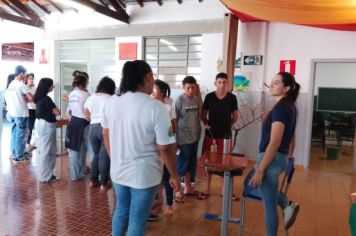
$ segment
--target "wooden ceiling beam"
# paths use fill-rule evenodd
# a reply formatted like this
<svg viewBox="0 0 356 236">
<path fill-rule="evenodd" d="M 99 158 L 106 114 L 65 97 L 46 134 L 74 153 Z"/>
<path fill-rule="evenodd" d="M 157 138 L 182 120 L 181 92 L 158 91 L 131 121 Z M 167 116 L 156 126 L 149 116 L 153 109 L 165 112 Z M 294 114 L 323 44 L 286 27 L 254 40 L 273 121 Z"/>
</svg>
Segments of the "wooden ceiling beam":
<svg viewBox="0 0 356 236">
<path fill-rule="evenodd" d="M 119 3 L 114 0 L 108 0 L 108 1 L 113 8 L 118 12 L 123 11 L 121 10 L 125 10 L 124 9 Z"/>
<path fill-rule="evenodd" d="M 93 2 L 89 0 L 71 0 L 73 1 L 81 4 L 91 8 L 96 11 L 102 14 L 107 16 L 118 20 L 127 23 L 129 23 L 129 17 L 125 10 L 121 8 L 116 12 L 99 4 Z"/>
<path fill-rule="evenodd" d="M 23 17 L 26 17 L 26 15 L 15 7 L 14 7 L 6 0 L 1 0 L 5 5 L 14 11 L 19 15 Z"/>
<path fill-rule="evenodd" d="M 60 12 L 63 13 L 64 12 L 62 8 L 61 8 L 51 0 L 47 0 L 48 3 L 54 7 Z"/>
<path fill-rule="evenodd" d="M 52 13 L 46 8 L 35 0 L 31 0 L 34 4 L 44 12 L 47 14 L 48 14 Z"/>
<path fill-rule="evenodd" d="M 4 12 L 0 12 L 0 18 L 11 21 L 15 22 L 32 26 L 40 28 L 44 28 L 44 23 L 42 20 L 38 19 L 30 19 L 23 17 L 15 16 Z"/>
<path fill-rule="evenodd" d="M 140 7 L 144 7 L 144 3 L 143 0 L 136 0 L 138 4 Z"/>
<path fill-rule="evenodd" d="M 26 7 L 23 3 L 18 0 L 10 0 L 8 1 L 12 4 L 26 15 L 31 19 L 33 19 L 33 18 L 35 19 L 40 17 L 34 12 L 30 9 Z"/>
</svg>

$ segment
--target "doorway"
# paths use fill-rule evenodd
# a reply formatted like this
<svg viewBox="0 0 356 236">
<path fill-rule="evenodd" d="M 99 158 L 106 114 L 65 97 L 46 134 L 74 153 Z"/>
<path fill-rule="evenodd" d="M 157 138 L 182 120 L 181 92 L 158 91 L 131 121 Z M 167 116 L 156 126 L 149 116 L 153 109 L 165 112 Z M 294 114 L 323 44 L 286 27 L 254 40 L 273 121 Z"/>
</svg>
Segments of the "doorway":
<svg viewBox="0 0 356 236">
<path fill-rule="evenodd" d="M 313 115 L 311 132 L 310 157 L 309 164 L 310 168 L 342 173 L 353 173 L 353 168 L 355 144 L 356 103 L 356 61 L 352 62 L 332 61 L 314 62 L 314 75 L 313 100 Z"/>
</svg>

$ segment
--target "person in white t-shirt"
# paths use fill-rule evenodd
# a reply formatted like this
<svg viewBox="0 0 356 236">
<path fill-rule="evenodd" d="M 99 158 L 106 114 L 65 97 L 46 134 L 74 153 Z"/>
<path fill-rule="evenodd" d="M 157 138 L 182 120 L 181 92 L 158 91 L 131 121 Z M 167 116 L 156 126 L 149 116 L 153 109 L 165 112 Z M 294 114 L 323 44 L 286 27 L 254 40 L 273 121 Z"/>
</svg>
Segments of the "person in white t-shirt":
<svg viewBox="0 0 356 236">
<path fill-rule="evenodd" d="M 67 109 L 67 116 L 69 117 L 69 121 L 66 132 L 65 145 L 68 150 L 68 154 L 70 162 L 70 172 L 71 180 L 73 181 L 81 179 L 84 175 L 85 168 L 86 164 L 86 152 L 87 150 L 85 142 L 85 138 L 87 134 L 88 129 L 86 128 L 89 124 L 89 122 L 86 118 L 84 114 L 84 104 L 89 96 L 89 94 L 86 89 L 88 85 L 88 77 L 81 73 L 77 73 L 74 77 L 72 85 L 73 91 L 69 95 L 69 99 Z"/>
<path fill-rule="evenodd" d="M 152 95 L 151 96 L 155 99 L 163 103 L 166 108 L 170 118 L 174 135 L 176 132 L 177 127 L 176 118 L 176 114 L 175 109 L 172 108 L 173 101 L 170 97 L 171 90 L 168 84 L 161 80 L 157 79 L 156 78 L 155 82 Z M 164 186 L 165 190 L 166 200 L 166 208 L 164 212 L 165 216 L 173 216 L 173 204 L 174 192 L 172 188 L 169 183 L 169 179 L 170 175 L 165 165 L 164 165 L 162 182 Z M 158 215 L 161 210 L 163 203 L 163 197 L 160 197 L 163 194 L 162 191 L 159 191 L 159 196 L 155 201 L 152 210 L 149 220 L 158 219 Z M 184 202 L 183 198 L 183 194 L 181 192 L 176 194 L 176 202 Z M 158 207 L 154 207 L 157 205 Z"/>
<path fill-rule="evenodd" d="M 171 175 L 170 182 L 173 188 L 178 188 L 179 180 L 176 168 L 174 148 L 175 138 L 167 111 L 163 104 L 151 98 L 154 82 L 152 70 L 146 62 L 139 60 L 125 62 L 123 68 L 119 94 L 111 97 L 105 108 L 102 122 L 104 143 L 111 159 L 111 166 L 110 173 L 116 195 L 116 206 L 112 222 L 112 234 L 123 236 L 128 230 L 128 236 L 145 236 L 147 220 L 151 212 L 151 207 L 159 185 L 162 179 L 163 161 Z"/>
<path fill-rule="evenodd" d="M 115 92 L 115 83 L 112 79 L 108 77 L 103 77 L 100 81 L 97 87 L 96 92 L 89 97 L 86 101 L 84 105 L 84 113 L 90 122 L 88 134 L 88 142 L 89 148 L 93 149 L 91 160 L 92 158 L 91 169 L 90 186 L 93 187 L 101 185 L 101 190 L 109 189 L 111 186 L 109 182 L 110 163 L 110 159 L 104 145 L 102 133 L 102 127 L 101 125 L 104 108 L 110 98 Z M 100 183 L 99 180 L 99 174 L 100 176 Z"/>
<path fill-rule="evenodd" d="M 33 135 L 35 132 L 34 126 L 36 118 L 36 106 L 34 102 L 32 101 L 27 104 L 28 105 L 29 113 L 28 125 L 28 129 L 27 148 L 28 151 L 32 151 L 35 147 L 35 146 L 31 144 L 34 144 L 34 135 Z M 34 95 L 36 91 L 36 87 L 34 83 L 34 74 L 32 73 L 28 73 L 27 75 L 26 73 L 25 84 L 29 92 L 33 95 Z M 33 137 L 33 141 L 32 139 Z"/>
<path fill-rule="evenodd" d="M 28 127 L 27 122 L 29 114 L 27 103 L 28 101 L 32 100 L 33 96 L 28 90 L 23 82 L 26 74 L 26 69 L 20 65 L 15 68 L 15 78 L 9 85 L 9 86 L 5 92 L 5 98 L 8 114 L 7 116 L 10 123 L 12 132 L 11 135 L 11 158 L 16 162 L 29 160 L 29 156 L 25 151 Z"/>
</svg>

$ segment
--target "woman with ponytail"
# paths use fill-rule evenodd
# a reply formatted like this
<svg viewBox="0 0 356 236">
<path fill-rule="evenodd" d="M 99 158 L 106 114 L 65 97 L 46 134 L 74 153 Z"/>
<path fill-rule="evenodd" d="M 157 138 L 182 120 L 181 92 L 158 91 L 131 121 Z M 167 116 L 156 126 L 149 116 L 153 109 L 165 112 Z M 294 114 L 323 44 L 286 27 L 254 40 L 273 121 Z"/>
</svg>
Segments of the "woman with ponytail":
<svg viewBox="0 0 356 236">
<path fill-rule="evenodd" d="M 246 192 L 261 196 L 263 202 L 265 213 L 266 236 L 277 236 L 278 228 L 278 223 L 277 202 L 283 210 L 284 224 L 287 230 L 294 222 L 299 209 L 299 205 L 293 202 L 289 202 L 285 195 L 279 193 L 278 189 L 279 175 L 286 169 L 288 161 L 288 157 L 293 155 L 295 139 L 295 132 L 297 112 L 295 103 L 299 93 L 300 86 L 295 80 L 292 74 L 285 72 L 279 72 L 271 82 L 270 91 L 270 95 L 274 97 L 277 102 L 263 122 L 261 137 L 259 148 L 259 154 L 254 168 L 247 176 L 244 185 Z"/>
<path fill-rule="evenodd" d="M 150 66 L 144 60 L 127 61 L 123 67 L 119 94 L 110 98 L 105 106 L 101 122 L 105 147 L 111 159 L 110 173 L 116 197 L 116 205 L 112 222 L 112 235 L 145 236 L 147 221 L 151 211 L 152 204 L 157 192 L 157 188 L 162 180 L 162 159 L 170 174 L 170 185 L 176 189 L 180 185 L 175 162 L 175 155 L 174 151 L 175 139 L 167 110 L 160 102 L 150 98 L 154 85 L 154 77 Z"/>
</svg>

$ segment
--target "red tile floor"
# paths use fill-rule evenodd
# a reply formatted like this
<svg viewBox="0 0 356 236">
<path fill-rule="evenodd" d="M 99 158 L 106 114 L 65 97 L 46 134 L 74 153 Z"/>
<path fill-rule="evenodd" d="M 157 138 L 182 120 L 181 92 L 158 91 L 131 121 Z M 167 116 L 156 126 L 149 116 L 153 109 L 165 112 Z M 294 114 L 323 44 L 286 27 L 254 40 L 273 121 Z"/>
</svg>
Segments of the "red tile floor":
<svg viewBox="0 0 356 236">
<path fill-rule="evenodd" d="M 13 165 L 8 158 L 9 140 L 8 132 L 5 127 L 2 137 L 0 156 L 0 235 L 111 235 L 111 220 L 114 204 L 114 195 L 112 190 L 104 191 L 89 188 L 89 175 L 83 181 L 71 182 L 68 177 L 68 158 L 64 156 L 57 159 L 56 175 L 60 177 L 60 181 L 49 184 L 39 184 L 34 173 L 35 154 L 31 162 Z M 295 235 L 311 236 L 315 235 L 346 236 L 351 234 L 348 228 L 348 213 L 350 205 L 349 193 L 356 190 L 356 179 L 355 175 L 337 173 L 318 170 L 305 170 L 298 167 L 289 194 L 290 198 L 301 204 L 301 210 L 295 225 L 289 230 L 289 235 Z M 198 200 L 192 197 L 187 198 L 184 204 L 175 205 L 175 213 L 173 217 L 169 218 L 162 216 L 158 222 L 149 223 L 147 234 L 152 235 L 186 236 L 219 235 L 220 223 L 216 221 L 208 221 L 203 218 L 204 212 L 220 213 L 221 205 L 221 198 L 219 194 L 219 178 L 214 178 L 212 191 L 216 193 L 205 200 Z M 263 211 L 260 203 L 250 201 L 247 206 L 245 235 L 264 235 Z M 237 195 L 241 193 L 242 178 L 236 178 L 234 185 L 234 190 Z M 238 235 L 238 225 L 229 224 L 229 235 Z M 239 209 L 239 202 L 233 202 L 233 215 L 238 215 Z M 205 184 L 201 178 L 197 185 L 197 189 L 204 190 Z M 284 235 L 284 231 L 280 225 L 279 235 Z"/>
</svg>

